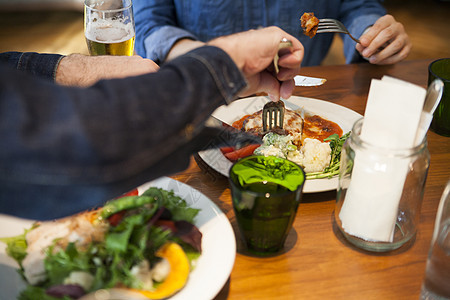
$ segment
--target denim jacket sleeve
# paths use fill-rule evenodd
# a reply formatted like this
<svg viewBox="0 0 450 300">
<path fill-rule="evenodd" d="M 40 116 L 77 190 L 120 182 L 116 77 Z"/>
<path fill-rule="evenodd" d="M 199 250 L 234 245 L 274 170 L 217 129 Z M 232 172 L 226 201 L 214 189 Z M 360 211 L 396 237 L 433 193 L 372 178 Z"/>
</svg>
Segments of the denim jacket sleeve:
<svg viewBox="0 0 450 300">
<path fill-rule="evenodd" d="M 192 154 L 204 147 L 207 140 L 202 137 L 205 121 L 217 107 L 230 101 L 246 86 L 244 77 L 227 54 L 218 48 L 209 46 L 197 49 L 162 66 L 158 72 L 130 78 L 101 81 L 89 88 L 64 87 L 0 66 L 0 137 L 3 145 L 0 149 L 0 212 L 35 219 L 49 219 L 64 216 L 97 206 L 108 200 L 152 179 L 180 171 L 188 166 Z"/>
<path fill-rule="evenodd" d="M 386 10 L 381 4 L 379 0 L 343 0 L 341 8 L 339 18 L 344 24 L 352 35 L 359 38 L 367 28 L 371 26 L 381 17 L 386 14 Z M 344 42 L 344 54 L 346 59 L 346 63 L 354 63 L 364 61 L 355 48 L 355 42 L 347 35 L 341 34 Z"/>
<path fill-rule="evenodd" d="M 171 1 L 159 0 L 146 1 L 144 0 L 135 0 L 133 3 L 135 14 L 136 36 L 136 50 L 137 54 L 150 59 L 159 64 L 164 62 L 172 46 L 179 40 L 184 38 L 197 39 L 193 34 L 177 25 L 177 21 L 175 3 Z"/>
<path fill-rule="evenodd" d="M 54 81 L 56 75 L 56 71 L 60 61 L 64 56 L 57 54 L 40 54 L 32 52 L 5 52 L 0 54 L 0 62 L 6 64 L 15 69 L 27 72 L 34 75 Z"/>
</svg>

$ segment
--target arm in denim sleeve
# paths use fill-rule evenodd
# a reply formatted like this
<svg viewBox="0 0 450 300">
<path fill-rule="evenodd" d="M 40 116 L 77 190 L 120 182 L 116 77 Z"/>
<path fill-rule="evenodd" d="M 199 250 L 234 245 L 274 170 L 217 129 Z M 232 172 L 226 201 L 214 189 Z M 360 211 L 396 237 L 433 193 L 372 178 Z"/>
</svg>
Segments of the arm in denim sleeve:
<svg viewBox="0 0 450 300">
<path fill-rule="evenodd" d="M 175 9 L 173 1 L 159 0 L 135 0 L 133 3 L 135 14 L 136 38 L 136 52 L 142 56 L 150 59 L 159 64 L 164 61 L 173 45 L 179 40 L 184 38 L 197 39 L 192 33 L 178 27 L 176 23 Z"/>
<path fill-rule="evenodd" d="M 378 19 L 386 14 L 386 10 L 378 0 L 344 0 L 341 7 L 339 18 L 347 28 L 351 34 L 358 38 L 359 38 L 367 28 L 375 23 L 377 19 Z M 344 42 L 344 54 L 346 58 L 346 63 L 352 63 L 361 61 L 362 57 L 358 53 L 355 48 L 355 42 L 347 35 L 342 35 Z"/>
<path fill-rule="evenodd" d="M 246 86 L 244 77 L 228 55 L 219 48 L 208 46 L 194 50 L 163 65 L 158 72 L 124 79 L 104 80 L 86 89 L 61 86 L 0 66 L 0 137 L 4 146 L 0 147 L 0 212 L 29 218 L 46 219 L 60 217 L 94 207 L 135 187 L 155 178 L 181 171 L 189 165 L 191 154 L 202 149 L 208 141 L 203 135 L 204 122 L 217 107 L 230 101 Z"/>
<path fill-rule="evenodd" d="M 42 54 L 31 52 L 5 52 L 0 54 L 0 61 L 6 64 L 15 69 L 23 71 L 42 78 L 48 79 L 54 81 L 57 69 L 60 61 L 64 56 L 57 54 Z"/>
</svg>

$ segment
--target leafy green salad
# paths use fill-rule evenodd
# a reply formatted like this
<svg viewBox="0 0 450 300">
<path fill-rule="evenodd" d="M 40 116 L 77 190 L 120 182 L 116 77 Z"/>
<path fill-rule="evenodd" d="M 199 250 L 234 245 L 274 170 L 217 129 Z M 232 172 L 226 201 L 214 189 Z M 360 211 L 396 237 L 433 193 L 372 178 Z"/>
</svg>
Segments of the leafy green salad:
<svg viewBox="0 0 450 300">
<path fill-rule="evenodd" d="M 119 288 L 133 291 L 152 299 L 160 299 L 169 297 L 178 291 L 185 285 L 196 260 L 201 254 L 201 244 L 202 234 L 194 224 L 194 220 L 198 213 L 198 209 L 190 208 L 184 200 L 173 193 L 159 188 L 151 187 L 141 195 L 137 195 L 137 191 L 108 202 L 102 208 L 52 222 L 37 223 L 21 235 L 14 237 L 0 239 L 7 244 L 6 253 L 17 261 L 20 267 L 19 272 L 29 285 L 21 293 L 18 299 L 77 299 L 88 293 L 101 289 Z"/>
</svg>

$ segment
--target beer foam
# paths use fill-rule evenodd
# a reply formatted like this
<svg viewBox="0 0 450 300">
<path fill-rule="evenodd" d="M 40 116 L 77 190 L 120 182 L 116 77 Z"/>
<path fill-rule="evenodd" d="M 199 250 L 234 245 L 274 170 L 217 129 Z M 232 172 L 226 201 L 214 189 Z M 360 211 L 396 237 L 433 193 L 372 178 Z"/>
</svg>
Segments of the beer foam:
<svg viewBox="0 0 450 300">
<path fill-rule="evenodd" d="M 95 41 L 103 43 L 116 43 L 126 41 L 130 39 L 135 36 L 134 28 L 132 22 L 124 23 L 119 20 L 107 19 L 98 19 L 98 21 L 87 24 L 87 27 L 85 33 L 86 38 L 92 41 Z"/>
</svg>

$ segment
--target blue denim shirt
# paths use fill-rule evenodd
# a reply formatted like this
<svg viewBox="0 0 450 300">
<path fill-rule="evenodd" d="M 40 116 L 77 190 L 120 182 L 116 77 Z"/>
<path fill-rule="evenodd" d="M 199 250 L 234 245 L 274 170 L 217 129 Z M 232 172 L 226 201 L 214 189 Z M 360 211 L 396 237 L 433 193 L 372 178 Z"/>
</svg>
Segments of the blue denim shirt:
<svg viewBox="0 0 450 300">
<path fill-rule="evenodd" d="M 272 1 L 250 0 L 219 1 L 207 0 L 133 0 L 136 28 L 136 49 L 138 54 L 151 59 L 159 63 L 163 62 L 174 43 L 183 38 L 188 38 L 203 41 L 208 41 L 216 37 L 242 31 L 275 25 L 281 28 L 301 41 L 306 51 L 302 66 L 319 65 L 326 55 L 332 42 L 333 37 L 332 33 L 319 34 L 312 38 L 305 36 L 301 28 L 299 19 L 304 12 L 314 12 L 318 18 L 333 18 L 341 20 L 355 37 L 359 37 L 366 28 L 373 24 L 380 17 L 387 13 L 378 0 L 280 0 Z M 356 62 L 361 58 L 355 49 L 355 42 L 347 36 L 343 36 L 344 40 L 344 52 L 347 63 Z"/>
<path fill-rule="evenodd" d="M 218 48 L 209 46 L 197 49 L 162 66 L 158 72 L 130 78 L 101 81 L 89 88 L 64 87 L 54 84 L 49 78 L 61 57 L 57 55 L 18 54 L 12 53 L 0 55 L 0 213 L 41 220 L 61 217 L 95 207 L 147 181 L 185 169 L 189 164 L 191 154 L 200 150 L 211 141 L 212 135 L 205 130 L 204 122 L 217 107 L 233 99 L 246 85 L 245 79 L 227 54 Z M 23 62 L 20 57 L 28 59 L 28 68 L 16 70 Z M 37 74 L 47 74 L 44 79 L 38 78 Z"/>
</svg>

